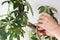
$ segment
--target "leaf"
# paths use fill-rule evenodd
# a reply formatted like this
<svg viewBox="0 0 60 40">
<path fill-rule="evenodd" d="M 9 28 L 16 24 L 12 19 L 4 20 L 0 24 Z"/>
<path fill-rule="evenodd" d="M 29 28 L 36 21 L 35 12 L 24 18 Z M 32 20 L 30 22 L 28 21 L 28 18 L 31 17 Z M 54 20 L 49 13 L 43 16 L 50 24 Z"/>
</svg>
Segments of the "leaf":
<svg viewBox="0 0 60 40">
<path fill-rule="evenodd" d="M 48 39 L 51 40 L 50 36 Z"/>
<path fill-rule="evenodd" d="M 38 8 L 39 12 L 40 13 L 41 13 L 45 11 L 45 7 L 43 6 L 41 6 Z"/>
<path fill-rule="evenodd" d="M 20 40 L 20 37 L 17 33 L 17 40 Z"/>
<path fill-rule="evenodd" d="M 9 40 L 13 40 L 13 38 L 12 33 L 9 38 Z"/>
<path fill-rule="evenodd" d="M 7 34 L 8 35 L 12 34 L 11 33 L 11 30 L 9 28 Z"/>
<path fill-rule="evenodd" d="M 29 11 L 30 10 L 33 16 L 33 11 L 31 6 L 26 0 L 25 2 L 27 7 L 27 11 Z"/>
<path fill-rule="evenodd" d="M 10 32 L 9 40 L 13 40 L 14 35 L 15 33 L 13 29 L 11 33 Z"/>
<path fill-rule="evenodd" d="M 22 23 L 20 23 L 24 26 L 28 25 L 27 24 L 27 20 L 25 16 L 24 16 L 22 21 L 21 19 Z"/>
<path fill-rule="evenodd" d="M 11 15 L 10 20 L 10 21 L 14 20 L 14 19 Z"/>
<path fill-rule="evenodd" d="M 14 0 L 10 0 L 14 5 L 14 1 L 17 2 Z"/>
<path fill-rule="evenodd" d="M 33 16 L 33 11 L 31 5 L 28 6 L 30 6 L 30 10 Z"/>
<path fill-rule="evenodd" d="M 12 16 L 13 12 L 15 14 L 13 16 L 17 17 L 17 14 L 20 12 L 17 10 L 13 11 L 10 13 Z"/>
<path fill-rule="evenodd" d="M 16 9 L 18 7 L 19 3 L 17 2 L 13 4 L 13 8 Z"/>
<path fill-rule="evenodd" d="M 20 34 L 23 38 L 24 36 L 25 31 L 22 29 L 20 29 Z"/>
<path fill-rule="evenodd" d="M 2 2 L 2 6 L 4 3 L 9 3 L 11 1 L 6 1 Z"/>
<path fill-rule="evenodd" d="M 20 31 L 16 32 L 18 31 L 16 29 L 13 34 L 13 37 L 17 38 L 17 34 L 20 34 L 18 32 Z"/>
<path fill-rule="evenodd" d="M 53 15 L 53 13 L 51 9 L 49 8 L 47 8 L 46 12 L 51 15 Z"/>
<path fill-rule="evenodd" d="M 9 17 L 6 17 L 6 20 L 9 21 Z"/>
<path fill-rule="evenodd" d="M 18 10 L 15 10 L 10 13 L 10 14 L 18 12 Z"/>
<path fill-rule="evenodd" d="M 25 4 L 23 5 L 27 6 L 27 11 L 29 11 L 29 7 L 27 2 L 25 0 Z"/>
<path fill-rule="evenodd" d="M 8 22 L 9 21 L 9 17 L 4 18 L 6 19 L 1 19 L 2 22 Z"/>
<path fill-rule="evenodd" d="M 15 10 L 10 13 L 11 14 L 13 13 L 16 14 L 20 11 L 17 10 Z"/>
<path fill-rule="evenodd" d="M 2 40 L 6 40 L 7 38 L 6 32 L 5 31 L 0 29 L 0 39 Z"/>
<path fill-rule="evenodd" d="M 3 19 L 0 21 L 7 22 L 7 20 L 5 19 Z"/>
<path fill-rule="evenodd" d="M 47 38 L 51 37 L 46 35 L 45 39 L 49 39 Z"/>
<path fill-rule="evenodd" d="M 9 13 L 9 16 L 8 15 L 6 15 L 7 17 L 1 21 L 3 21 L 3 23 L 0 23 L 3 24 L 1 26 L 3 25 L 5 27 L 3 28 L 2 27 L 0 28 L 1 30 L 4 30 L 3 32 L 0 31 L 2 33 L 1 35 L 4 36 L 2 38 L 5 40 L 4 38 L 5 36 L 8 37 L 9 36 L 9 40 L 13 40 L 14 37 L 16 37 L 17 38 L 17 40 L 19 40 L 21 38 L 18 36 L 21 35 L 22 37 L 24 37 L 24 33 L 26 32 L 22 29 L 22 27 L 25 27 L 27 25 L 28 19 L 26 12 L 24 11 L 25 5 L 22 3 L 25 2 L 26 0 L 11 0 L 8 2 L 8 1 L 6 1 L 1 4 L 4 4 L 4 3 L 8 2 L 8 3 L 11 2 L 13 5 L 12 6 L 13 6 L 13 9 L 14 11 L 13 11 Z M 31 12 L 33 16 L 33 11 L 32 11 L 31 5 L 27 2 L 27 11 L 31 10 Z M 8 25 L 8 32 L 7 33 L 4 33 L 5 30 Z M 10 3 L 9 5 L 11 5 Z M 6 34 L 8 35 L 6 36 Z M 4 25 L 4 24 L 6 24 Z M 5 25 L 7 25 L 5 26 Z M 9 9 L 10 10 L 10 9 Z M 3 35 L 2 34 L 3 34 Z"/>
<path fill-rule="evenodd" d="M 24 33 L 23 35 L 22 31 L 20 35 L 24 38 Z"/>
<path fill-rule="evenodd" d="M 41 6 L 37 9 L 40 10 L 40 8 L 44 8 L 44 6 Z"/>
<path fill-rule="evenodd" d="M 52 40 L 58 40 L 54 37 L 52 37 Z"/>
<path fill-rule="evenodd" d="M 21 25 L 26 26 L 28 21 L 28 18 L 26 13 L 25 12 L 21 12 L 19 16 L 20 16 L 20 24 L 23 24 Z"/>
<path fill-rule="evenodd" d="M 36 37 L 36 32 L 35 31 L 31 31 L 30 36 L 29 34 L 30 40 L 38 40 L 37 35 Z"/>
<path fill-rule="evenodd" d="M 51 7 L 50 9 L 55 12 L 57 12 L 57 10 L 55 8 Z"/>
<path fill-rule="evenodd" d="M 49 14 L 53 15 L 53 11 L 56 12 L 58 11 L 54 8 L 49 6 L 41 6 L 38 8 L 39 12 L 39 13 L 44 12 L 45 12 Z"/>
</svg>

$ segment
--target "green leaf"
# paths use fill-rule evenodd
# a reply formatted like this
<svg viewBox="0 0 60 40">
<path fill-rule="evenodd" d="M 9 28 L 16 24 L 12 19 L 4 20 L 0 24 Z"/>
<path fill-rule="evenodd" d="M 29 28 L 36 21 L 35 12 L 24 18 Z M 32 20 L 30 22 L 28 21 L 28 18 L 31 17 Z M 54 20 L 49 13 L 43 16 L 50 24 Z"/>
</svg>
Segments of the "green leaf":
<svg viewBox="0 0 60 40">
<path fill-rule="evenodd" d="M 29 11 L 29 7 L 27 2 L 25 0 L 25 4 L 23 5 L 27 6 L 27 13 Z"/>
<path fill-rule="evenodd" d="M 14 5 L 14 1 L 16 2 L 16 0 L 11 0 L 10 0 Z"/>
<path fill-rule="evenodd" d="M 18 31 L 16 29 L 13 34 L 13 37 L 17 38 L 17 34 L 20 34 L 18 32 L 20 31 L 16 32 Z"/>
<path fill-rule="evenodd" d="M 8 35 L 12 34 L 11 33 L 11 30 L 9 28 L 7 34 Z"/>
<path fill-rule="evenodd" d="M 2 2 L 2 6 L 4 3 L 10 3 L 10 1 L 6 1 Z"/>
<path fill-rule="evenodd" d="M 39 12 L 40 13 L 41 13 L 45 11 L 45 7 L 43 6 L 41 6 L 38 8 Z"/>
<path fill-rule="evenodd" d="M 24 36 L 25 31 L 23 29 L 19 29 L 21 30 L 20 34 L 23 38 Z"/>
<path fill-rule="evenodd" d="M 5 31 L 0 29 L 0 39 L 2 40 L 6 40 L 7 38 L 6 32 Z"/>
<path fill-rule="evenodd" d="M 27 11 L 29 11 L 30 10 L 33 16 L 33 11 L 31 6 L 26 0 L 25 2 L 27 7 Z"/>
<path fill-rule="evenodd" d="M 24 26 L 26 26 L 28 21 L 28 18 L 26 13 L 24 12 L 23 11 L 20 15 L 21 21 L 20 19 L 20 23 Z"/>
<path fill-rule="evenodd" d="M 8 4 L 13 6 L 13 11 L 8 13 L 9 15 L 6 15 L 7 17 L 5 17 L 5 19 L 1 19 L 1 21 L 2 23 L 1 24 L 0 30 L 5 30 L 2 32 L 0 31 L 1 32 L 1 35 L 3 40 L 4 39 L 5 40 L 5 38 L 4 38 L 5 36 L 8 37 L 9 36 L 9 40 L 13 40 L 14 37 L 17 38 L 17 40 L 20 40 L 20 36 L 19 35 L 21 35 L 22 37 L 24 37 L 24 33 L 26 32 L 22 29 L 22 27 L 25 27 L 27 25 L 28 19 L 26 12 L 24 11 L 25 10 L 25 6 L 24 3 L 26 0 L 10 0 L 10 1 L 6 1 L 2 3 L 3 4 L 7 2 Z M 27 13 L 30 9 L 33 16 L 33 13 L 31 6 L 28 2 L 26 2 L 26 7 L 27 7 Z M 8 27 L 8 29 L 7 30 L 9 31 L 7 33 L 4 32 L 5 31 L 6 28 Z M 12 4 L 9 4 L 9 2 L 12 3 Z M 2 27 L 2 25 L 5 27 Z M 6 36 L 6 34 L 8 35 Z M 8 7 L 10 7 L 8 6 Z M 13 4 L 13 5 L 12 5 Z M 10 9 L 9 9 L 10 10 Z M 6 26 L 5 26 L 6 25 Z"/>
<path fill-rule="evenodd" d="M 50 36 L 49 39 L 50 40 L 51 40 Z"/>
<path fill-rule="evenodd" d="M 9 17 L 6 17 L 6 20 L 9 21 Z"/>
<path fill-rule="evenodd" d="M 51 15 L 53 15 L 53 11 L 56 12 L 58 11 L 54 8 L 49 6 L 41 6 L 38 8 L 39 12 L 40 13 L 45 12 Z"/>
<path fill-rule="evenodd" d="M 13 36 L 11 35 L 10 34 L 9 40 L 13 40 Z"/>
<path fill-rule="evenodd" d="M 58 40 L 54 37 L 52 37 L 52 40 Z"/>
<path fill-rule="evenodd" d="M 15 13 L 20 11 L 17 10 L 15 10 L 10 13 L 10 14 Z"/>
<path fill-rule="evenodd" d="M 13 4 L 13 8 L 16 9 L 18 7 L 19 3 L 17 2 Z"/>
<path fill-rule="evenodd" d="M 13 40 L 14 35 L 14 31 L 13 29 L 11 34 L 10 32 L 9 40 Z"/>
<path fill-rule="evenodd" d="M 20 35 L 24 38 L 24 35 L 22 31 Z"/>
<path fill-rule="evenodd" d="M 11 15 L 10 20 L 10 21 L 14 20 L 14 19 Z"/>
<path fill-rule="evenodd" d="M 20 36 L 18 34 L 17 36 L 17 40 L 20 40 Z"/>
<path fill-rule="evenodd" d="M 28 6 L 30 6 L 30 10 L 33 16 L 33 11 L 31 5 Z"/>
<path fill-rule="evenodd" d="M 0 21 L 7 22 L 7 20 L 5 19 L 3 19 Z"/>
<path fill-rule="evenodd" d="M 40 10 L 42 8 L 46 8 L 43 6 L 41 6 L 37 9 Z"/>
<path fill-rule="evenodd" d="M 51 37 L 46 35 L 45 39 L 49 39 L 47 38 Z"/>
<path fill-rule="evenodd" d="M 17 10 L 13 11 L 10 13 L 11 15 L 14 14 L 13 16 L 17 17 L 17 16 L 19 12 L 20 11 Z"/>
<path fill-rule="evenodd" d="M 38 40 L 37 35 L 36 37 L 36 32 L 35 31 L 31 31 L 30 36 L 29 34 L 30 40 Z"/>
<path fill-rule="evenodd" d="M 57 10 L 55 8 L 51 7 L 50 9 L 55 12 L 57 12 Z"/>
</svg>

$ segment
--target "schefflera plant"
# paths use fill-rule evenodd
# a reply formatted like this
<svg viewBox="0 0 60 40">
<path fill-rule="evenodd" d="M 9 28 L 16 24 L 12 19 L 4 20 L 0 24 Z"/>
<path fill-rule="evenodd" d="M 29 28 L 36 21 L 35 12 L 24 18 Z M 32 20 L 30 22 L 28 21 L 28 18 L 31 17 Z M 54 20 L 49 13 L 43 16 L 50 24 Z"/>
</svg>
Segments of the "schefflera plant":
<svg viewBox="0 0 60 40">
<path fill-rule="evenodd" d="M 54 7 L 46 6 L 41 6 L 37 9 L 39 10 L 39 14 L 43 12 L 45 12 L 52 16 L 56 21 L 58 24 L 58 20 L 57 20 L 55 16 L 54 18 L 54 13 L 57 13 L 57 11 Z M 43 36 L 45 39 L 54 40 L 58 40 L 54 37 L 51 37 L 45 34 L 44 34 L 39 37 Z"/>
<path fill-rule="evenodd" d="M 28 26 L 27 25 L 28 21 L 28 17 L 27 14 L 29 11 L 30 10 L 33 16 L 33 12 L 30 4 L 25 0 L 6 0 L 8 1 L 4 1 L 2 4 L 3 6 L 4 3 L 8 3 L 8 13 L 4 16 L 7 16 L 3 19 L 0 19 L 0 40 L 6 40 L 9 36 L 9 40 L 13 40 L 13 38 L 17 38 L 17 40 L 20 40 L 20 34 L 23 38 L 24 36 L 25 31 L 21 28 Z M 14 10 L 10 11 L 10 5 L 14 6 L 13 7 L 13 9 Z"/>
</svg>

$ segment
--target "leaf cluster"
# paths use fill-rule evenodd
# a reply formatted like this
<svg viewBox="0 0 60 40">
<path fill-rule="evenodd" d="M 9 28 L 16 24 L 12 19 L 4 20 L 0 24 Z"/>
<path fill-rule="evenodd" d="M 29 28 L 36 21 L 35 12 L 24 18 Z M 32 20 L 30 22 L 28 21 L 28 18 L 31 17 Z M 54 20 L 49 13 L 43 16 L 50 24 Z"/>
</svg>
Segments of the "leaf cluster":
<svg viewBox="0 0 60 40">
<path fill-rule="evenodd" d="M 9 35 L 9 40 L 13 40 L 13 38 L 17 38 L 17 40 L 20 40 L 20 34 L 23 38 L 24 36 L 25 31 L 22 29 L 22 28 L 26 26 L 27 26 L 28 19 L 27 14 L 29 11 L 30 10 L 33 16 L 33 12 L 30 4 L 25 0 L 6 0 L 8 1 L 4 1 L 2 4 L 2 5 L 6 3 L 8 3 L 8 5 L 12 5 L 13 7 L 13 11 L 8 13 L 8 15 L 4 18 L 6 19 L 1 19 L 0 22 L 0 39 L 2 40 L 6 40 Z M 25 7 L 26 7 L 26 8 L 25 9 Z M 26 11 L 25 12 L 25 10 L 26 10 Z"/>
</svg>

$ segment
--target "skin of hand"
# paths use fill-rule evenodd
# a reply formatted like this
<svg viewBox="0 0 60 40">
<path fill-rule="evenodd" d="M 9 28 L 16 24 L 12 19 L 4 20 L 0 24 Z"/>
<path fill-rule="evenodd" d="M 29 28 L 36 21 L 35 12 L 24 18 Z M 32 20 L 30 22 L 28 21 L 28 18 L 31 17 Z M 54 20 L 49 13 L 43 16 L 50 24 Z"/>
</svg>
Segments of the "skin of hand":
<svg viewBox="0 0 60 40">
<path fill-rule="evenodd" d="M 59 24 L 54 20 L 56 19 L 54 19 L 48 14 L 44 12 L 42 13 L 41 13 L 37 22 L 37 32 L 39 35 L 42 34 L 46 34 L 50 36 L 57 37 L 55 38 L 60 39 L 60 29 Z M 43 30 L 42 32 L 40 31 Z"/>
</svg>

